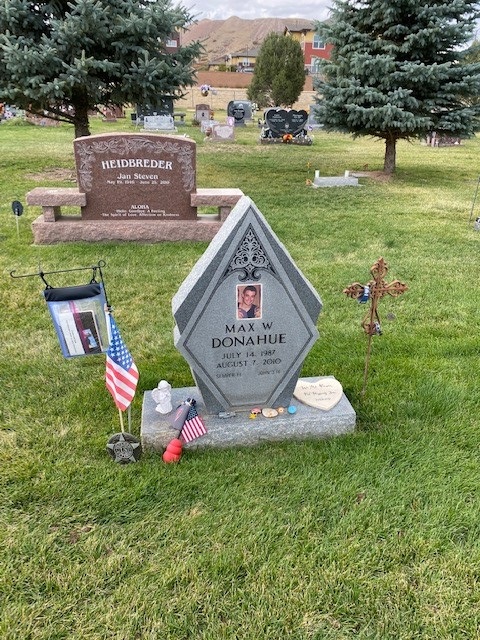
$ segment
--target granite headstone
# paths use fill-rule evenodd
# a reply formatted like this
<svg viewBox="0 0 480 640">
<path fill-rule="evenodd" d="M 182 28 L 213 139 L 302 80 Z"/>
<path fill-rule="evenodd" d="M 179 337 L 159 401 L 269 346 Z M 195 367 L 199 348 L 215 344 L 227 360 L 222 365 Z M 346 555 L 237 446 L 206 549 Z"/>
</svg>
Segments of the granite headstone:
<svg viewBox="0 0 480 640">
<path fill-rule="evenodd" d="M 195 120 L 200 123 L 205 120 L 209 122 L 211 114 L 210 106 L 207 104 L 197 104 L 195 108 Z"/>
<path fill-rule="evenodd" d="M 74 142 L 78 186 L 80 191 L 87 194 L 86 205 L 82 207 L 82 218 L 92 220 L 160 220 L 196 220 L 196 211 L 191 204 L 191 194 L 196 190 L 196 147 L 194 141 L 179 137 L 147 134 L 102 134 L 78 138 Z"/>
<path fill-rule="evenodd" d="M 251 199 L 244 195 L 238 203 L 174 297 L 172 304 L 175 321 L 175 345 L 188 361 L 208 412 L 213 414 L 225 411 L 250 409 L 254 406 L 273 407 L 289 405 L 304 359 L 319 336 L 316 324 L 322 305 L 318 294 L 303 275 Z"/>
<path fill-rule="evenodd" d="M 212 126 L 210 139 L 213 141 L 222 142 L 230 142 L 234 141 L 235 135 L 234 126 L 226 124 L 218 123 Z"/>
<path fill-rule="evenodd" d="M 227 115 L 233 117 L 235 126 L 245 126 L 246 121 L 252 119 L 252 109 L 251 102 L 247 101 L 239 101 L 233 100 L 228 103 L 227 108 Z"/>
<path fill-rule="evenodd" d="M 286 134 L 290 134 L 294 136 L 298 135 L 304 131 L 308 121 L 308 113 L 304 110 L 288 110 L 276 108 L 270 108 L 264 114 L 264 118 L 266 127 L 274 138 L 281 137 Z"/>
<path fill-rule="evenodd" d="M 152 116 L 144 116 L 144 130 L 175 131 L 174 117 L 165 113 L 160 115 Z"/>
<path fill-rule="evenodd" d="M 173 115 L 174 111 L 174 105 L 173 98 L 169 96 L 165 96 L 158 99 L 155 103 L 139 104 L 136 106 L 136 110 L 137 118 L 141 119 L 145 116 L 168 115 Z"/>
</svg>

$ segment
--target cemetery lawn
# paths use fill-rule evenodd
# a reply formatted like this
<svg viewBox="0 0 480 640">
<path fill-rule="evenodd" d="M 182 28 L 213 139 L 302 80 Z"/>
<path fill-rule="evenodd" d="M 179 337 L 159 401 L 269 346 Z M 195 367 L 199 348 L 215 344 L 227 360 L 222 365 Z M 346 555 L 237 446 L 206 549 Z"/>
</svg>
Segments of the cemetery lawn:
<svg viewBox="0 0 480 640">
<path fill-rule="evenodd" d="M 205 143 L 199 129 L 187 124 L 184 131 L 197 141 L 197 186 L 240 188 L 252 198 L 324 302 L 318 325 L 321 336 L 306 360 L 302 376 L 335 375 L 357 413 L 356 433 L 337 439 L 264 445 L 249 449 L 187 451 L 178 465 L 166 465 L 154 454 L 145 454 L 138 464 L 116 465 L 104 449 L 109 438 L 120 431 L 118 413 L 104 385 L 105 357 L 63 359 L 42 295 L 43 284 L 39 277 L 13 279 L 9 276 L 86 266 L 105 260 L 104 279 L 118 325 L 141 373 L 133 408 L 131 432 L 139 437 L 143 393 L 164 378 L 177 388 L 194 384 L 187 364 L 173 346 L 172 297 L 207 245 L 200 243 L 142 245 L 113 243 L 32 246 L 31 224 L 41 211 L 27 205 L 17 227 L 10 205 L 36 186 L 74 186 L 73 128 L 4 124 L 0 125 L 1 344 L 0 349 L 0 637 L 4 640 L 148 640 L 467 639 L 480 638 L 480 370 L 479 303 L 480 237 L 470 217 L 478 176 L 479 138 L 451 148 L 429 148 L 418 143 L 399 143 L 395 178 L 361 177 L 361 188 L 312 189 L 305 180 L 352 171 L 379 172 L 383 159 L 383 143 L 314 131 L 313 146 L 259 145 L 256 125 L 236 131 L 236 143 Z M 366 340 L 360 324 L 367 309 L 341 293 L 350 283 L 370 280 L 369 268 L 382 255 L 390 266 L 387 281 L 398 279 L 409 285 L 406 294 L 380 303 L 383 336 L 374 337 L 367 392 L 361 396 Z M 52 286 L 87 283 L 90 273 L 50 275 Z M 94 118 L 93 133 L 134 129 L 129 121 L 108 124 Z"/>
</svg>

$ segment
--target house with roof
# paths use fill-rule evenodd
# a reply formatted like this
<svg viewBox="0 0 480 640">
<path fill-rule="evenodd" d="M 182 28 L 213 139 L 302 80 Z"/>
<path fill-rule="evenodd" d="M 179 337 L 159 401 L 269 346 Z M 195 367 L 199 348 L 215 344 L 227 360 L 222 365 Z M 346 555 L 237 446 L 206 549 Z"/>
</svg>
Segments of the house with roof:
<svg viewBox="0 0 480 640">
<path fill-rule="evenodd" d="M 300 43 L 303 52 L 305 69 L 307 73 L 312 74 L 318 73 L 320 60 L 328 59 L 330 58 L 333 46 L 324 42 L 316 31 L 314 22 L 306 19 L 292 19 L 284 22 L 283 34 L 296 40 Z M 254 72 L 255 64 L 260 48 L 252 46 L 215 59 L 208 62 L 208 71 L 215 71 L 225 67 L 229 68 L 238 72 Z"/>
<path fill-rule="evenodd" d="M 331 44 L 324 42 L 315 29 L 315 22 L 304 19 L 292 19 L 285 21 L 284 35 L 288 35 L 299 42 L 303 51 L 305 68 L 308 73 L 315 74 L 319 72 L 319 64 L 321 60 L 330 59 L 331 54 L 333 47 Z"/>
<path fill-rule="evenodd" d="M 208 62 L 208 68 L 210 71 L 219 70 L 223 65 L 232 71 L 243 72 L 253 72 L 255 66 L 255 62 L 259 52 L 259 48 L 252 46 L 229 54 L 212 60 Z"/>
</svg>

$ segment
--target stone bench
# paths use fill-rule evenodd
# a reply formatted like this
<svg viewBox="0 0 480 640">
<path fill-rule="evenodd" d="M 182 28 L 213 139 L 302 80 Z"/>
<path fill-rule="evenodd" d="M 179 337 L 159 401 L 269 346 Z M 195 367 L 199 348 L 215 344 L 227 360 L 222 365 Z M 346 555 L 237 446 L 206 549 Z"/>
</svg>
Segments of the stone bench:
<svg viewBox="0 0 480 640">
<path fill-rule="evenodd" d="M 61 206 L 76 206 L 81 207 L 86 205 L 86 194 L 81 192 L 76 188 L 60 188 L 38 187 L 27 193 L 26 198 L 27 205 L 42 206 L 43 218 L 44 222 L 54 222 L 61 218 Z M 192 207 L 213 206 L 219 210 L 216 216 L 209 214 L 199 214 L 198 218 L 202 221 L 217 220 L 224 221 L 232 209 L 244 194 L 239 188 L 200 188 L 190 195 Z"/>
<path fill-rule="evenodd" d="M 43 218 L 44 222 L 54 222 L 61 217 L 61 206 L 76 206 L 81 207 L 86 205 L 86 194 L 81 192 L 76 188 L 60 188 L 38 187 L 27 193 L 26 197 L 26 201 L 28 205 L 42 206 Z"/>
<path fill-rule="evenodd" d="M 61 206 L 86 206 L 87 195 L 74 188 L 52 188 L 38 187 L 27 193 L 26 200 L 28 205 L 41 206 L 43 214 L 31 223 L 35 244 L 55 244 L 61 242 L 133 241 L 142 242 L 183 241 L 187 240 L 200 241 L 210 241 L 219 230 L 230 212 L 244 194 L 240 189 L 230 188 L 206 189 L 197 189 L 190 197 L 192 207 L 212 206 L 217 208 L 217 214 L 197 214 L 197 219 L 185 220 L 155 220 L 133 221 L 125 220 L 111 221 L 82 219 L 81 215 L 62 215 Z"/>
<path fill-rule="evenodd" d="M 239 188 L 198 188 L 195 193 L 191 193 L 191 204 L 194 208 L 205 206 L 216 206 L 218 210 L 216 217 L 209 214 L 198 214 L 198 218 L 202 221 L 217 220 L 224 222 L 232 209 L 244 194 Z"/>
<path fill-rule="evenodd" d="M 185 123 L 186 112 L 176 112 L 174 113 L 173 114 L 174 120 L 178 118 L 180 119 L 180 120 L 179 124 L 182 125 L 186 124 Z"/>
</svg>

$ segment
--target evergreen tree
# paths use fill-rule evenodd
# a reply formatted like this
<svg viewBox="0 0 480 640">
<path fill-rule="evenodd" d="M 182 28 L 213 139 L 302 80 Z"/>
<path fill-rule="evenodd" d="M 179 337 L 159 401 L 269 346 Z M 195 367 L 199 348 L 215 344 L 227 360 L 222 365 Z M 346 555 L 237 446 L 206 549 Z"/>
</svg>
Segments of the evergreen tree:
<svg viewBox="0 0 480 640">
<path fill-rule="evenodd" d="M 319 120 L 327 130 L 350 132 L 355 136 L 373 136 L 385 140 L 384 172 L 393 174 L 396 164 L 396 143 L 398 139 L 408 139 L 425 136 L 429 132 L 461 137 L 471 137 L 479 127 L 480 108 L 470 98 L 480 94 L 480 63 L 460 64 L 464 54 L 460 50 L 469 40 L 479 14 L 478 3 L 472 0 L 346 0 L 335 0 L 330 21 L 316 25 L 324 39 L 334 45 L 331 60 L 322 64 L 323 79 L 316 83 Z"/>
<path fill-rule="evenodd" d="M 298 98 L 302 92 L 305 81 L 304 59 L 302 50 L 299 42 L 288 36 L 272 32 L 266 37 L 261 46 L 256 61 L 252 81 L 247 90 L 249 100 L 256 102 L 260 108 L 275 106 L 291 106 Z"/>
<path fill-rule="evenodd" d="M 201 49 L 198 42 L 172 52 L 166 51 L 166 41 L 178 30 L 185 28 L 192 20 L 187 10 L 180 6 L 172 7 L 170 0 L 52 0 L 46 1 L 4 0 L 0 4 L 0 100 L 54 119 L 74 123 L 76 137 L 89 134 L 88 111 L 96 109 L 98 105 L 112 106 L 133 103 L 156 104 L 159 97 L 168 95 L 178 98 L 184 95 L 184 88 L 195 84 L 192 63 Z"/>
</svg>

